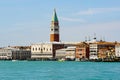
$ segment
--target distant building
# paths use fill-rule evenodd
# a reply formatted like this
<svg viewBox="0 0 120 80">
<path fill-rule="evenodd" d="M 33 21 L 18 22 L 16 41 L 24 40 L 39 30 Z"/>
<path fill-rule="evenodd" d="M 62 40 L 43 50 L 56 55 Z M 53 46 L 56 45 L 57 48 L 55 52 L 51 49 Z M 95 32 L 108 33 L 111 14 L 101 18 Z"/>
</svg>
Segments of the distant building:
<svg viewBox="0 0 120 80">
<path fill-rule="evenodd" d="M 64 46 L 64 44 L 59 42 L 51 42 L 47 43 L 33 44 L 31 46 L 31 55 L 32 53 L 31 58 L 36 60 L 45 59 L 55 59 L 56 54 L 56 50 L 59 49 L 63 48 Z"/>
<path fill-rule="evenodd" d="M 74 60 L 75 59 L 75 55 L 76 47 L 75 46 L 71 46 L 67 48 L 66 51 L 66 59 L 70 60 Z"/>
<path fill-rule="evenodd" d="M 98 42 L 90 43 L 90 53 L 88 54 L 90 54 L 89 58 L 92 59 L 98 59 L 101 58 L 99 59 L 107 58 L 111 58 L 115 57 L 115 43 L 113 42 L 109 42 L 102 41 Z"/>
<path fill-rule="evenodd" d="M 0 49 L 0 59 L 5 60 L 26 60 L 31 58 L 31 51 L 30 50 L 22 49 L 15 48 L 9 47 L 4 48 Z"/>
<path fill-rule="evenodd" d="M 86 42 L 82 42 L 76 45 L 76 60 L 84 60 L 82 59 L 87 60 L 89 59 L 89 44 L 85 43 Z"/>
<path fill-rule="evenodd" d="M 27 60 L 31 59 L 31 54 L 30 50 L 13 50 L 12 53 L 12 60 Z"/>
<path fill-rule="evenodd" d="M 56 59 L 60 59 L 73 60 L 75 59 L 75 48 L 77 47 L 73 46 L 69 46 L 69 47 L 56 50 Z"/>
<path fill-rule="evenodd" d="M 4 49 L 0 49 L 0 60 L 11 60 L 12 58 L 12 50 L 10 49 L 6 49 L 2 48 Z"/>
<path fill-rule="evenodd" d="M 57 16 L 55 8 L 54 11 L 52 18 L 50 30 L 50 42 L 59 42 L 59 22 Z"/>
<path fill-rule="evenodd" d="M 66 57 L 66 48 L 64 48 L 56 50 L 56 54 L 55 58 L 58 60 L 61 59 L 65 59 Z"/>
<path fill-rule="evenodd" d="M 115 47 L 115 56 L 120 58 L 120 43 L 117 43 Z"/>
</svg>

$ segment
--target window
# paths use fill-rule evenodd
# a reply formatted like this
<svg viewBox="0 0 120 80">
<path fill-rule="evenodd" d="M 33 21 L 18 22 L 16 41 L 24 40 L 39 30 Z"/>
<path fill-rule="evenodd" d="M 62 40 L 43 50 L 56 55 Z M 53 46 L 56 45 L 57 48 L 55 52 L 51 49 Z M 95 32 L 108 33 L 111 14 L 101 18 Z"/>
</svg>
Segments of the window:
<svg viewBox="0 0 120 80">
<path fill-rule="evenodd" d="M 33 50 L 34 52 L 34 47 Z"/>
<path fill-rule="evenodd" d="M 41 48 L 41 53 L 43 51 Z"/>
<path fill-rule="evenodd" d="M 82 49 L 79 49 L 79 51 L 82 51 Z"/>
<path fill-rule="evenodd" d="M 53 29 L 50 30 L 53 31 Z"/>
<path fill-rule="evenodd" d="M 51 47 L 50 50 L 51 52 Z"/>
<path fill-rule="evenodd" d="M 58 29 L 55 29 L 55 31 L 58 31 Z"/>
</svg>

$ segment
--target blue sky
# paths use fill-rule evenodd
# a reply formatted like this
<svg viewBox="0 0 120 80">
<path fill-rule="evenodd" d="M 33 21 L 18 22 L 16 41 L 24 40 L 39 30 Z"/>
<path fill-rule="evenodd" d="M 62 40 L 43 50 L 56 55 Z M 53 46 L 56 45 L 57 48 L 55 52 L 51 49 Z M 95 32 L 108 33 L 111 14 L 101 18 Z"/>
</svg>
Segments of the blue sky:
<svg viewBox="0 0 120 80">
<path fill-rule="evenodd" d="M 108 41 L 120 41 L 120 36 L 119 38 L 120 30 L 120 0 L 0 0 L 0 37 L 1 35 L 0 42 L 0 46 L 17 45 L 29 45 L 33 43 L 45 42 L 49 42 L 50 25 L 53 12 L 54 8 L 56 8 L 57 13 L 60 25 L 60 35 L 61 41 L 67 41 L 74 42 L 83 41 L 85 40 L 85 36 L 90 36 L 92 40 L 94 33 L 96 33 L 97 39 L 104 38 Z"/>
</svg>

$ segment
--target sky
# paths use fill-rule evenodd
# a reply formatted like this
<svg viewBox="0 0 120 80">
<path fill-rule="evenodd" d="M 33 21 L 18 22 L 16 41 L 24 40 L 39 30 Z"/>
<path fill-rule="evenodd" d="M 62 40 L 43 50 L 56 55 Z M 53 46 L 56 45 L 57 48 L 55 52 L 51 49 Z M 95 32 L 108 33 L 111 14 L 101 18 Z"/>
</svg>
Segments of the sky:
<svg viewBox="0 0 120 80">
<path fill-rule="evenodd" d="M 84 41 L 86 37 L 92 39 L 95 33 L 98 40 L 103 39 L 107 41 L 116 41 L 120 42 L 120 0 L 0 0 L 0 47 L 9 46 L 13 46 L 15 45 L 22 46 L 30 45 L 36 43 L 45 42 L 49 42 L 50 30 L 50 26 L 54 8 L 56 9 L 57 15 L 59 20 L 60 30 L 60 40 L 64 42 L 75 42 Z"/>
</svg>

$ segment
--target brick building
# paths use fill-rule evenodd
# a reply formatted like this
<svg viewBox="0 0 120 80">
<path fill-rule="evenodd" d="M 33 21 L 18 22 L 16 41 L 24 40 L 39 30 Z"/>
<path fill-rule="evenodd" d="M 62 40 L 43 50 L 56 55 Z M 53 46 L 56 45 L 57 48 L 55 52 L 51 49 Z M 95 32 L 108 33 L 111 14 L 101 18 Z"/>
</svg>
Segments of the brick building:
<svg viewBox="0 0 120 80">
<path fill-rule="evenodd" d="M 76 51 L 75 56 L 76 54 L 76 60 L 82 60 L 83 59 L 88 60 L 89 58 L 89 45 L 86 43 L 84 42 L 82 42 L 76 45 Z"/>
</svg>

